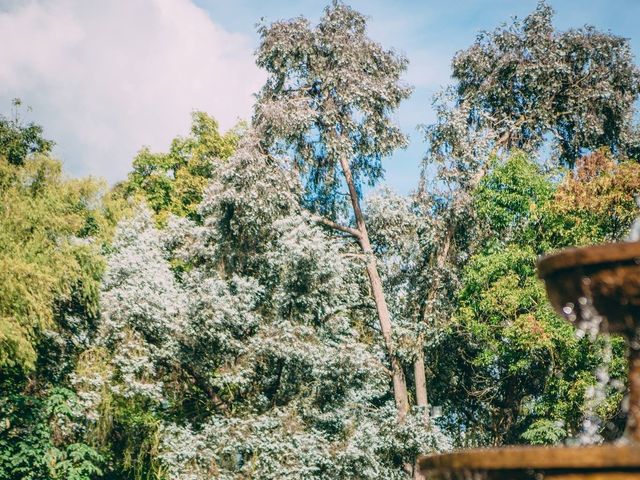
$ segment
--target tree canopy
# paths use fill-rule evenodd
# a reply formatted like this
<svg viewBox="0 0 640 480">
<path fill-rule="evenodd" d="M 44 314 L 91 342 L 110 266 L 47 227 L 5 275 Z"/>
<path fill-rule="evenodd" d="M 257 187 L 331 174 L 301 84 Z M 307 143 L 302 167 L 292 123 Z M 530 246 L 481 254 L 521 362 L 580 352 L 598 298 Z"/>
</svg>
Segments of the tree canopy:
<svg viewBox="0 0 640 480">
<path fill-rule="evenodd" d="M 50 153 L 54 143 L 43 136 L 43 130 L 41 126 L 32 122 L 25 124 L 22 122 L 19 114 L 19 109 L 22 103 L 21 99 L 13 99 L 13 112 L 12 117 L 0 116 L 0 153 L 10 164 L 17 165 L 23 164 L 26 158 L 31 154 L 37 153 L 46 154 Z"/>
<path fill-rule="evenodd" d="M 550 135 L 557 148 L 559 159 L 571 165 L 588 149 L 607 147 L 613 152 L 624 152 L 630 138 L 633 107 L 640 88 L 640 76 L 627 39 L 599 31 L 590 26 L 558 33 L 552 25 L 553 10 L 547 3 L 540 2 L 536 10 L 521 21 L 515 21 L 492 32 L 481 32 L 471 47 L 456 54 L 452 63 L 456 95 L 459 102 L 469 105 L 468 120 L 479 128 L 489 128 L 495 131 L 496 136 L 506 147 L 530 150 L 536 148 Z"/>
<path fill-rule="evenodd" d="M 339 159 L 346 157 L 358 192 L 363 182 L 374 186 L 383 176 L 381 160 L 398 148 L 406 145 L 406 138 L 389 116 L 412 91 L 400 82 L 400 77 L 407 68 L 407 59 L 391 50 L 387 50 L 366 36 L 366 17 L 340 2 L 334 2 L 325 12 L 317 26 L 311 26 L 308 20 L 302 17 L 260 26 L 261 44 L 257 54 L 257 64 L 266 70 L 269 76 L 258 97 L 254 122 L 264 137 L 262 141 L 269 147 L 281 140 L 286 153 L 290 153 L 305 182 L 308 207 L 333 217 L 345 212 L 341 209 L 348 203 L 340 193 L 344 188 Z"/>
<path fill-rule="evenodd" d="M 76 396 L 66 379 L 75 368 L 78 356 L 88 345 L 99 315 L 99 292 L 104 266 L 103 251 L 124 206 L 110 197 L 103 182 L 92 179 L 68 179 L 61 173 L 61 163 L 48 155 L 49 142 L 40 137 L 41 127 L 32 124 L 25 128 L 17 117 L 9 123 L 9 129 L 34 149 L 31 153 L 15 148 L 15 142 L 0 145 L 0 417 L 4 420 L 0 432 L 0 479 L 31 478 L 93 478 L 102 472 L 98 465 L 102 457 L 77 430 L 65 430 L 65 426 L 78 419 L 73 407 Z M 18 151 L 25 155 L 17 161 L 11 157 Z"/>
<path fill-rule="evenodd" d="M 128 178 L 120 187 L 125 196 L 141 196 L 157 215 L 160 222 L 165 222 L 169 214 L 188 217 L 192 219 L 197 219 L 197 208 L 202 198 L 202 192 L 212 178 L 216 167 L 233 153 L 241 131 L 241 126 L 224 134 L 220 134 L 217 122 L 204 112 L 197 111 L 192 114 L 192 123 L 190 135 L 186 137 L 176 137 L 172 142 L 168 153 L 153 153 L 146 147 L 141 150 L 133 160 L 133 169 Z"/>
</svg>

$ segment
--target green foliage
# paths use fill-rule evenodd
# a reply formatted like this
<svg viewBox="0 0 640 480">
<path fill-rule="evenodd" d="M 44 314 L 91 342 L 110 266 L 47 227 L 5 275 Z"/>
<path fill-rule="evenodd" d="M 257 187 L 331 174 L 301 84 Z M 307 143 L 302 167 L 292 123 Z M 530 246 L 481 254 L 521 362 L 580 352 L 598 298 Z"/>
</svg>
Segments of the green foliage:
<svg viewBox="0 0 640 480">
<path fill-rule="evenodd" d="M 83 438 L 83 431 L 77 429 L 76 399 L 66 378 L 75 366 L 76 357 L 93 334 L 98 315 L 99 287 L 104 267 L 102 251 L 109 240 L 116 222 L 126 207 L 106 192 L 103 183 L 90 178 L 75 180 L 66 179 L 61 173 L 61 163 L 44 155 L 51 144 L 41 138 L 41 128 L 33 125 L 22 127 L 17 121 L 8 125 L 23 136 L 24 144 L 32 146 L 22 150 L 20 161 L 11 160 L 17 151 L 12 147 L 0 150 L 0 420 L 0 479 L 93 479 L 101 476 L 105 458 Z"/>
<path fill-rule="evenodd" d="M 529 444 L 533 445 L 548 444 L 557 444 L 564 440 L 566 436 L 566 431 L 563 422 L 544 419 L 542 419 L 535 422 L 529 427 L 527 431 L 523 433 L 521 438 Z"/>
<path fill-rule="evenodd" d="M 100 202 L 102 184 L 91 179 L 81 180 L 66 180 L 62 177 L 60 163 L 44 156 L 27 159 L 22 165 L 13 165 L 4 157 L 0 157 L 0 342 L 0 368 L 14 368 L 31 370 L 35 367 L 37 342 L 46 329 L 55 329 L 57 315 L 61 306 L 76 303 L 91 317 L 97 314 L 97 296 L 101 270 L 100 241 L 91 239 L 90 235 L 101 234 L 108 230 Z"/>
<path fill-rule="evenodd" d="M 142 149 L 133 161 L 133 170 L 124 184 L 120 186 L 125 196 L 141 196 L 157 215 L 158 221 L 163 225 L 170 213 L 180 216 L 185 216 L 194 220 L 198 218 L 197 208 L 201 200 L 204 189 L 212 178 L 217 165 L 232 154 L 235 149 L 243 125 L 222 135 L 218 132 L 218 123 L 204 112 L 197 111 L 192 114 L 191 135 L 185 138 L 179 136 L 173 140 L 168 153 L 153 153 L 147 148 Z"/>
<path fill-rule="evenodd" d="M 506 238 L 517 238 L 527 234 L 531 227 L 531 223 L 536 221 L 536 211 L 542 205 L 546 205 L 553 195 L 554 187 L 548 176 L 541 172 L 538 166 L 529 160 L 526 154 L 520 152 L 512 153 L 508 161 L 501 165 L 499 159 L 494 159 L 495 168 L 492 169 L 491 174 L 482 180 L 474 193 L 473 209 L 482 222 L 487 222 L 502 241 Z"/>
<path fill-rule="evenodd" d="M 10 119 L 0 115 L 0 156 L 5 157 L 8 162 L 13 165 L 22 165 L 29 155 L 34 153 L 49 154 L 54 144 L 51 140 L 48 140 L 43 137 L 43 131 L 41 126 L 33 123 L 23 124 L 18 114 L 18 110 L 22 103 L 18 98 L 13 100 L 14 111 L 13 118 Z"/>
<path fill-rule="evenodd" d="M 175 480 L 260 478 L 399 479 L 418 454 L 452 447 L 442 425 L 458 445 L 555 444 L 580 434 L 584 419 L 595 413 L 604 421 L 599 433 L 608 439 L 620 436 L 622 392 L 615 385 L 626 376 L 621 340 L 582 338 L 552 311 L 534 268 L 538 256 L 556 249 L 621 239 L 637 214 L 633 198 L 640 190 L 640 164 L 622 159 L 620 153 L 629 149 L 632 105 L 638 91 L 638 76 L 626 40 L 588 28 L 560 33 L 552 29 L 550 8 L 543 3 L 523 21 L 482 36 L 453 60 L 455 84 L 437 107 L 438 121 L 428 128 L 429 159 L 439 165 L 437 178 L 409 199 L 385 191 L 368 199 L 365 216 L 373 249 L 364 253 L 346 235 L 363 235 L 365 218 L 358 218 L 359 233 L 345 226 L 332 236 L 325 227 L 346 220 L 349 194 L 357 201 L 365 184 L 374 185 L 383 177 L 382 158 L 407 142 L 390 115 L 411 91 L 399 81 L 408 61 L 367 38 L 365 17 L 336 0 L 313 27 L 304 17 L 261 27 L 257 62 L 269 75 L 259 95 L 252 126 L 220 135 L 215 119 L 195 111 L 190 136 L 174 138 L 168 153 L 138 152 L 128 179 L 110 191 L 94 179 L 66 180 L 39 125 L 0 116 L 0 480 L 95 479 Z M 443 406 L 444 415 L 425 428 L 424 409 L 415 408 L 399 423 L 386 365 L 390 353 L 397 357 L 410 388 L 415 381 L 408 368 L 422 352 L 429 372 L 429 402 Z M 374 254 L 394 321 L 390 350 L 383 345 L 362 259 Z M 550 134 L 555 140 L 552 153 L 575 169 L 547 172 L 533 158 Z M 130 199 L 146 202 L 129 219 Z M 599 376 L 612 378 L 594 398 Z M 578 159 L 583 148 L 604 147 Z"/>
<path fill-rule="evenodd" d="M 76 398 L 72 391 L 62 388 L 53 388 L 38 395 L 11 394 L 0 398 L 0 416 L 3 420 L 0 429 L 0 478 L 4 480 L 38 480 L 44 478 L 54 480 L 93 480 L 101 477 L 106 458 L 94 448 L 77 440 L 78 434 L 73 428 L 73 422 L 77 420 Z"/>
<path fill-rule="evenodd" d="M 456 302 L 455 318 L 440 346 L 440 355 L 454 355 L 455 359 L 443 361 L 432 386 L 436 397 L 452 410 L 452 421 L 474 433 L 465 437 L 468 443 L 553 443 L 579 434 L 587 409 L 586 392 L 596 384 L 595 370 L 603 364 L 605 356 L 603 340 L 594 343 L 585 338 L 578 340 L 573 327 L 557 316 L 548 304 L 542 283 L 536 278 L 535 263 L 538 255 L 551 249 L 584 242 L 591 243 L 622 236 L 635 214 L 629 184 L 637 180 L 620 176 L 628 167 L 624 164 L 585 176 L 579 167 L 575 175 L 569 172 L 559 184 L 522 153 L 515 153 L 505 162 L 494 161 L 493 168 L 473 193 L 473 204 L 484 233 L 475 253 L 464 266 Z M 620 393 L 608 386 L 606 401 L 597 408 L 604 423 L 618 420 Z M 612 339 L 613 357 L 608 374 L 619 381 L 625 378 L 623 347 L 621 339 Z M 592 202 L 581 201 L 580 192 L 594 190 L 593 183 L 606 186 L 611 195 L 595 195 Z M 618 210 L 623 221 L 613 223 L 597 209 Z M 441 384 L 450 378 L 453 368 L 453 387 L 445 397 L 438 393 Z M 590 228 L 586 231 L 576 219 L 579 202 L 579 215 Z M 602 432 L 607 436 L 619 436 L 620 430 Z M 586 157 L 579 164 L 590 165 L 595 159 Z"/>
<path fill-rule="evenodd" d="M 73 480 L 87 480 L 101 477 L 103 472 L 99 466 L 105 460 L 94 448 L 82 443 L 69 444 L 64 452 L 55 451 L 50 455 L 52 468 L 51 478 L 55 478 Z"/>
<path fill-rule="evenodd" d="M 579 434 L 582 421 L 595 407 L 605 423 L 611 420 L 616 428 L 599 432 L 608 438 L 620 435 L 619 392 L 609 384 L 596 407 L 588 398 L 596 382 L 594 370 L 612 355 L 608 371 L 615 382 L 624 377 L 622 343 L 613 338 L 610 346 L 576 339 L 572 327 L 557 319 L 548 306 L 541 284 L 535 278 L 535 257 L 561 248 L 622 239 L 637 214 L 633 199 L 640 187 L 638 165 L 622 158 L 637 140 L 632 118 L 640 80 L 627 40 L 588 27 L 559 33 L 552 25 L 553 10 L 542 0 L 532 14 L 490 32 L 482 32 L 471 46 L 453 58 L 453 77 L 456 82 L 435 99 L 437 122 L 424 128 L 429 145 L 417 205 L 433 214 L 432 224 L 443 225 L 444 234 L 421 235 L 419 265 L 430 265 L 433 275 L 416 275 L 414 289 L 424 289 L 437 307 L 429 319 L 447 326 L 435 343 L 425 345 L 425 358 L 436 358 L 430 383 L 431 400 L 450 409 L 445 419 L 462 444 L 550 443 Z M 544 172 L 533 160 L 539 152 L 575 169 L 571 171 Z M 430 183 L 426 177 L 435 163 L 438 176 Z M 593 152 L 580 159 L 585 150 Z"/>
<path fill-rule="evenodd" d="M 110 414 L 112 418 L 112 429 L 109 433 L 109 448 L 115 460 L 110 468 L 117 476 L 127 477 L 137 480 L 154 480 L 160 478 L 164 478 L 163 469 L 158 458 L 159 452 L 159 430 L 162 420 L 157 413 L 144 402 L 140 402 L 135 399 L 124 399 L 120 398 L 115 404 Z"/>
</svg>

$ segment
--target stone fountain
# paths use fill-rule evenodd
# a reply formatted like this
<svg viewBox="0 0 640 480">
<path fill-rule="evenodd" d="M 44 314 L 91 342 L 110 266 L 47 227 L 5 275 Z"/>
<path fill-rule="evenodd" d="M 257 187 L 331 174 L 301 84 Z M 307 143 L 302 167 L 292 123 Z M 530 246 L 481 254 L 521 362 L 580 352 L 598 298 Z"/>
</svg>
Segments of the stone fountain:
<svg viewBox="0 0 640 480">
<path fill-rule="evenodd" d="M 575 480 L 579 479 L 604 480 L 640 479 L 640 242 L 628 242 L 569 249 L 541 258 L 538 263 L 538 275 L 545 283 L 549 299 L 557 312 L 579 328 L 586 322 L 593 322 L 595 311 L 600 331 L 622 335 L 627 342 L 629 363 L 628 394 L 629 405 L 624 439 L 616 443 L 596 446 L 517 447 L 473 450 L 426 456 L 419 459 L 420 472 L 428 479 L 447 480 L 511 480 L 530 479 Z"/>
</svg>

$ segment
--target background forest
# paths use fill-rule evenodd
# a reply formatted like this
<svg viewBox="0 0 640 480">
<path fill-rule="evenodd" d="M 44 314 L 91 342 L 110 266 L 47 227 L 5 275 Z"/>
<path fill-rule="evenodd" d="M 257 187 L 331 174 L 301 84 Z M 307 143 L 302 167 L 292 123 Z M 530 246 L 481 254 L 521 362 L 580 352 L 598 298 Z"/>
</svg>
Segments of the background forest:
<svg viewBox="0 0 640 480">
<path fill-rule="evenodd" d="M 640 133 L 633 119 L 640 78 L 627 40 L 589 27 L 557 32 L 551 8 L 543 2 L 527 17 L 479 34 L 475 42 L 452 59 L 452 84 L 434 98 L 437 121 L 420 127 L 427 147 L 413 194 L 401 196 L 384 187 L 383 159 L 407 144 L 392 115 L 412 89 L 401 81 L 408 60 L 367 37 L 365 16 L 335 1 L 315 26 L 303 17 L 261 25 L 256 61 L 268 77 L 257 96 L 252 120 L 223 134 L 208 114 L 194 111 L 190 135 L 175 138 L 165 153 L 141 149 L 126 180 L 112 187 L 94 178 L 68 179 L 51 153 L 53 143 L 40 126 L 26 121 L 19 100 L 0 122 L 0 479 L 186 479 L 408 478 L 418 454 L 469 446 L 593 442 L 620 437 L 624 419 L 624 343 L 576 332 L 552 311 L 534 268 L 538 256 L 561 248 L 623 239 L 638 212 L 633 196 L 640 193 Z"/>
</svg>

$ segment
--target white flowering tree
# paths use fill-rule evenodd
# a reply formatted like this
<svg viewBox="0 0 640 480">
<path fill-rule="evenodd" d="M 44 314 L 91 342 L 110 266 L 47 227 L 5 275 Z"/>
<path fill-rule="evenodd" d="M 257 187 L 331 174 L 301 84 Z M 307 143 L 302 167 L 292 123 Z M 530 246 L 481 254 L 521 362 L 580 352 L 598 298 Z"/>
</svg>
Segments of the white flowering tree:
<svg viewBox="0 0 640 480">
<path fill-rule="evenodd" d="M 190 350 L 194 363 L 212 372 L 211 385 L 224 407 L 194 434 L 208 448 L 220 478 L 257 475 L 261 478 L 303 478 L 309 476 L 332 478 L 401 478 L 401 465 L 434 442 L 430 435 L 398 429 L 387 402 L 387 368 L 384 364 L 384 354 L 371 339 L 371 332 L 362 328 L 370 303 L 362 284 L 358 265 L 349 260 L 350 246 L 328 235 L 317 223 L 314 215 L 300 208 L 300 188 L 288 165 L 262 152 L 253 132 L 249 132 L 207 191 L 200 210 L 204 226 L 193 228 L 193 238 L 182 239 L 175 252 L 191 251 L 191 263 L 197 266 L 184 277 L 191 295 L 189 346 L 201 341 L 201 346 Z M 207 293 L 215 290 L 207 285 L 226 286 L 225 295 Z M 184 440 L 186 433 L 182 430 L 174 434 Z M 176 472 L 185 466 L 175 465 Z"/>
<path fill-rule="evenodd" d="M 402 465 L 439 439 L 413 428 L 399 429 L 390 411 L 384 355 L 365 326 L 371 305 L 362 284 L 358 265 L 350 261 L 351 246 L 329 236 L 309 212 L 300 208 L 300 189 L 288 166 L 262 151 L 253 132 L 249 132 L 206 192 L 200 210 L 203 226 L 193 226 L 189 235 L 169 224 L 169 231 L 177 230 L 172 246 L 177 256 L 196 267 L 181 276 L 191 298 L 185 348 L 189 363 L 211 373 L 208 382 L 219 399 L 215 415 L 209 416 L 202 425 L 183 428 L 168 427 L 164 458 L 179 479 L 205 458 L 218 478 L 258 477 L 263 478 L 354 478 L 402 478 Z M 174 443 L 206 446 L 178 462 L 173 455 Z"/>
<path fill-rule="evenodd" d="M 118 472 L 152 472 L 159 477 L 179 480 L 259 478 L 404 478 L 403 467 L 421 452 L 448 445 L 445 438 L 418 425 L 420 417 L 409 415 L 401 426 L 394 417 L 396 408 L 389 392 L 386 355 L 368 321 L 375 307 L 368 294 L 360 265 L 351 261 L 352 245 L 330 235 L 309 212 L 300 207 L 300 187 L 288 167 L 262 152 L 251 129 L 206 190 L 198 214 L 201 224 L 182 218 L 170 218 L 165 230 L 159 232 L 148 209 L 143 209 L 119 226 L 103 283 L 98 337 L 83 355 L 74 377 L 88 438 L 117 454 L 110 468 Z"/>
</svg>

